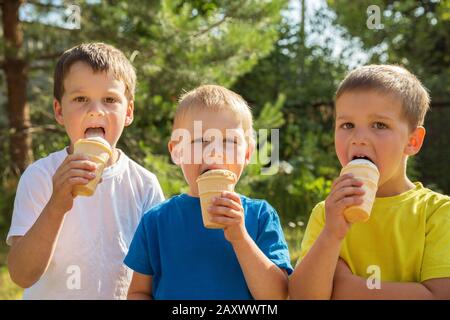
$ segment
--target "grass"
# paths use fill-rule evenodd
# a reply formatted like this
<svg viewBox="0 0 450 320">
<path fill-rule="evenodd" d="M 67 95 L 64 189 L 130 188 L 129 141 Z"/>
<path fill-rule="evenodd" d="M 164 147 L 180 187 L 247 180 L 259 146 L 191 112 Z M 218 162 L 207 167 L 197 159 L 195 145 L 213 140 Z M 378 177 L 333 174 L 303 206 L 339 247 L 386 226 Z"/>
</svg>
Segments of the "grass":
<svg viewBox="0 0 450 320">
<path fill-rule="evenodd" d="M 1 244 L 0 242 L 0 300 L 14 300 L 21 299 L 23 290 L 19 287 L 14 284 L 10 278 L 6 265 L 6 259 L 8 248 L 5 243 Z M 289 247 L 291 262 L 294 268 L 300 253 L 300 243 L 303 236 L 304 228 L 301 223 L 295 223 L 291 222 L 286 226 L 284 228 L 284 234 Z"/>
<path fill-rule="evenodd" d="M 6 266 L 6 259 L 8 248 L 4 242 L 0 244 L 0 300 L 17 300 L 22 298 L 23 289 L 14 284 L 10 278 L 9 273 Z"/>
</svg>

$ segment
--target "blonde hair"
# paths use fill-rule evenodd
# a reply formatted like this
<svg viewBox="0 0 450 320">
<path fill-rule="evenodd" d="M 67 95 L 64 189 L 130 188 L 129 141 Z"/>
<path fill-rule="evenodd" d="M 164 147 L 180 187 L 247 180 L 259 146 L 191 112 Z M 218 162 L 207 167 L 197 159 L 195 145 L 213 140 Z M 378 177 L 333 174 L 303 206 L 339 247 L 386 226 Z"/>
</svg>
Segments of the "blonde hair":
<svg viewBox="0 0 450 320">
<path fill-rule="evenodd" d="M 375 90 L 380 92 L 393 94 L 401 100 L 403 113 L 409 124 L 411 129 L 413 129 L 420 125 L 423 125 L 426 113 L 429 110 L 430 98 L 426 88 L 422 84 L 417 77 L 403 67 L 395 65 L 366 65 L 358 68 L 350 72 L 340 84 L 335 95 L 335 101 L 346 92 L 360 90 Z"/>
<path fill-rule="evenodd" d="M 226 111 L 231 111 L 242 123 L 243 130 L 252 132 L 253 126 L 253 120 L 250 108 L 245 100 L 238 94 L 224 87 L 216 85 L 202 85 L 182 95 L 179 100 L 179 104 L 175 114 L 173 127 L 176 128 L 179 126 L 179 122 L 192 112 L 205 111 L 215 112 Z"/>
</svg>

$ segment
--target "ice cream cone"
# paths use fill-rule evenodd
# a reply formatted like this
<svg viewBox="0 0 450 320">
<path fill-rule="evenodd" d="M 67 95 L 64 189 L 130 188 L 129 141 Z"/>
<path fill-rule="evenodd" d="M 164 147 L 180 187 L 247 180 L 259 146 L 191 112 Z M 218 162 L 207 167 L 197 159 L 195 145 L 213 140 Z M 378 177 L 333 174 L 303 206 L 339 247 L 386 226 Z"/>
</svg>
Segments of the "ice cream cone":
<svg viewBox="0 0 450 320">
<path fill-rule="evenodd" d="M 220 196 L 223 191 L 234 191 L 234 187 L 237 181 L 237 177 L 233 172 L 226 170 L 218 169 L 214 169 L 206 172 L 198 177 L 197 180 L 198 187 L 201 205 L 202 215 L 204 226 L 211 229 L 219 229 L 224 228 L 224 225 L 211 222 L 209 212 L 207 211 L 208 207 L 212 204 L 212 198 L 216 196 Z"/>
<path fill-rule="evenodd" d="M 82 139 L 78 140 L 74 145 L 74 154 L 86 154 L 89 158 L 90 161 L 97 163 L 96 173 L 96 177 L 90 181 L 85 185 L 76 185 L 73 190 L 73 194 L 81 196 L 90 196 L 94 193 L 98 183 L 102 175 L 104 169 L 109 160 L 112 156 L 112 151 L 110 146 L 108 142 L 104 139 L 100 137 L 89 137 L 91 138 Z"/>
<path fill-rule="evenodd" d="M 348 163 L 341 171 L 341 175 L 349 173 L 352 173 L 354 177 L 362 181 L 363 183 L 362 187 L 366 193 L 363 196 L 363 204 L 352 206 L 345 209 L 344 214 L 347 221 L 352 223 L 359 222 L 364 222 L 369 219 L 377 191 L 379 178 L 379 172 L 376 166 L 371 161 L 363 159 L 355 159 Z"/>
</svg>

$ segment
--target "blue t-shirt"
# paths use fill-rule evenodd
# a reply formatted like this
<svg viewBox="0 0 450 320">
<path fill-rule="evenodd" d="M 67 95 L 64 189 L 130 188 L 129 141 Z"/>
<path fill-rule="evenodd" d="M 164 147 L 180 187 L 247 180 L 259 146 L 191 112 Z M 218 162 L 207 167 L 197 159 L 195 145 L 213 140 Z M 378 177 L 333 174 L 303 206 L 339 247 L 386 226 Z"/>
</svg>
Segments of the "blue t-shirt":
<svg viewBox="0 0 450 320">
<path fill-rule="evenodd" d="M 152 291 L 154 299 L 186 299 L 190 300 L 199 299 L 252 299 L 242 271 L 231 244 L 226 240 L 222 229 L 207 229 L 203 225 L 199 198 L 193 197 L 186 194 L 182 194 L 173 197 L 154 207 L 144 215 L 137 229 L 124 262 L 129 267 L 137 272 L 152 276 Z M 265 255 L 278 266 L 291 274 L 293 270 L 290 261 L 289 253 L 276 210 L 263 200 L 255 200 L 240 195 L 245 215 L 245 225 L 248 233 Z"/>
</svg>

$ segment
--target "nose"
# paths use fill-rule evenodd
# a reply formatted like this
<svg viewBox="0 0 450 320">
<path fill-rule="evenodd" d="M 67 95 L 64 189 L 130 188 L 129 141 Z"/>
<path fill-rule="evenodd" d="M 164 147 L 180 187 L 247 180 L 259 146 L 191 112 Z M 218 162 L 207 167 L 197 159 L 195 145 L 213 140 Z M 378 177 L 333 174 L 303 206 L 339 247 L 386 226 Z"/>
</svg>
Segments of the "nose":
<svg viewBox="0 0 450 320">
<path fill-rule="evenodd" d="M 224 150 L 222 145 L 223 144 L 219 143 L 212 142 L 206 146 L 205 149 L 205 163 L 210 164 L 223 164 L 224 162 Z"/>
<path fill-rule="evenodd" d="M 100 102 L 92 101 L 89 106 L 88 109 L 88 115 L 89 117 L 104 116 L 105 114 L 102 104 Z"/>
<path fill-rule="evenodd" d="M 354 145 L 367 145 L 368 143 L 368 137 L 366 132 L 362 129 L 354 128 L 354 129 L 350 138 L 351 138 L 351 144 Z"/>
</svg>

